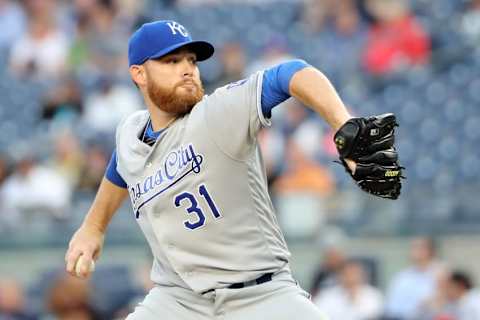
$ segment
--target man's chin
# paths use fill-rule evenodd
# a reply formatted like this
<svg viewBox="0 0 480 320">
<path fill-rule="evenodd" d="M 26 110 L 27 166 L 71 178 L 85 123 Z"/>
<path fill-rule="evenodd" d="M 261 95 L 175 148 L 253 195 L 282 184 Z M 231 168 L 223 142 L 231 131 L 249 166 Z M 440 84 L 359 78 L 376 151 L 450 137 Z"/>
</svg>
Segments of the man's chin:
<svg viewBox="0 0 480 320">
<path fill-rule="evenodd" d="M 172 112 L 178 114 L 185 114 L 190 112 L 193 108 L 200 100 L 193 94 L 189 93 L 190 94 L 177 94 L 174 102 L 170 107 Z"/>
<path fill-rule="evenodd" d="M 198 90 L 198 89 L 194 87 L 190 88 L 180 88 L 179 89 L 176 93 L 176 99 L 177 101 L 181 101 L 187 104 L 195 105 L 197 103 L 203 98 L 203 94 L 202 96 L 199 95 Z"/>
</svg>

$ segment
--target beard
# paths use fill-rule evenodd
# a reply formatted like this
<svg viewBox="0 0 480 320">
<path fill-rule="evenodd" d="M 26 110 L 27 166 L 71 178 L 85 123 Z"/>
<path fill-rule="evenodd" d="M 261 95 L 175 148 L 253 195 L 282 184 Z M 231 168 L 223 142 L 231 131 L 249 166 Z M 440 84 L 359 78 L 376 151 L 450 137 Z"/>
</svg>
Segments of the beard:
<svg viewBox="0 0 480 320">
<path fill-rule="evenodd" d="M 181 116 L 189 113 L 198 102 L 201 101 L 204 95 L 204 90 L 201 83 L 193 82 L 195 89 L 191 91 L 186 89 L 183 93 L 176 90 L 183 85 L 183 83 L 177 84 L 174 88 L 170 90 L 159 87 L 150 79 L 147 85 L 147 92 L 152 102 L 161 110 L 171 114 L 175 114 L 177 116 Z"/>
</svg>

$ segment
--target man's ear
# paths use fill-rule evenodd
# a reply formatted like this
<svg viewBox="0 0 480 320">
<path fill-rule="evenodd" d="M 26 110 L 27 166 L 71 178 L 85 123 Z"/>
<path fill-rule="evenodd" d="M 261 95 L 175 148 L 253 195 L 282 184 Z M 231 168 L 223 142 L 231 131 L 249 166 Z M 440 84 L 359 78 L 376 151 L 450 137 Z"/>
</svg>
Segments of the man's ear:
<svg viewBox="0 0 480 320">
<path fill-rule="evenodd" d="M 131 65 L 129 69 L 130 74 L 133 81 L 138 87 L 141 87 L 146 85 L 146 74 L 144 66 L 140 65 Z"/>
</svg>

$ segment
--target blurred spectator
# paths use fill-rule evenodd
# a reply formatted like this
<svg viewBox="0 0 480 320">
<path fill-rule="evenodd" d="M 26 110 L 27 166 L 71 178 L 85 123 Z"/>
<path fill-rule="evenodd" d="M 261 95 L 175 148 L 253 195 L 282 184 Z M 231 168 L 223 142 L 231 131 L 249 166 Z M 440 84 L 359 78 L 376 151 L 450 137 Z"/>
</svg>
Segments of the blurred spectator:
<svg viewBox="0 0 480 320">
<path fill-rule="evenodd" d="M 480 42 L 480 0 L 471 0 L 470 3 L 469 8 L 464 15 L 462 21 L 462 28 L 464 33 L 468 38 L 471 44 L 478 47 Z"/>
<path fill-rule="evenodd" d="M 443 319 L 446 320 L 449 318 L 446 314 L 447 305 L 448 301 L 447 296 L 447 292 L 449 281 L 450 275 L 450 271 L 446 268 L 440 268 L 439 272 L 437 272 L 435 282 L 435 288 L 429 297 L 424 300 L 419 306 L 412 318 L 416 320 L 439 320 Z"/>
<path fill-rule="evenodd" d="M 84 165 L 84 157 L 78 139 L 73 132 L 66 130 L 63 131 L 59 130 L 53 138 L 54 142 L 53 158 L 50 161 L 50 167 L 65 178 L 68 182 L 70 186 L 74 187 L 78 184 Z"/>
<path fill-rule="evenodd" d="M 334 29 L 341 35 L 358 35 L 357 32 L 361 24 L 361 18 L 359 12 L 357 8 L 357 0 L 344 0 L 342 1 L 337 1 L 333 2 L 332 15 Z"/>
<path fill-rule="evenodd" d="M 91 27 L 90 18 L 91 13 L 93 10 L 97 1 L 95 0 L 73 0 L 72 16 L 69 21 L 73 24 L 69 29 L 72 29 L 73 37 L 69 52 L 68 61 L 69 69 L 79 74 L 88 63 L 89 56 L 88 49 L 88 32 Z"/>
<path fill-rule="evenodd" d="M 333 1 L 329 0 L 329 14 L 326 25 L 321 33 L 317 35 L 318 40 L 314 41 L 322 45 L 320 48 L 328 48 L 328 50 L 323 50 L 319 51 L 318 47 L 313 46 L 312 51 L 316 52 L 314 59 L 318 63 L 321 70 L 328 74 L 332 81 L 339 83 L 345 83 L 350 82 L 359 77 L 361 66 L 361 58 L 359 54 L 351 54 L 360 52 L 365 45 L 367 30 L 365 23 L 362 20 L 357 7 L 357 0 L 351 0 Z"/>
<path fill-rule="evenodd" d="M 350 40 L 355 40 L 354 35 L 356 36 L 361 26 L 361 17 L 358 9 L 356 0 L 344 0 L 340 1 L 328 0 L 321 1 L 313 0 L 305 0 L 303 7 L 303 20 L 306 30 L 311 33 L 336 33 L 336 36 L 352 36 Z"/>
<path fill-rule="evenodd" d="M 26 33 L 15 42 L 12 48 L 10 56 L 10 67 L 13 73 L 21 77 L 32 78 L 44 80 L 53 79 L 57 79 L 64 74 L 66 70 L 66 66 L 68 50 L 68 41 L 56 24 L 55 10 L 56 4 L 56 0 L 26 0 L 25 4 L 28 20 L 28 29 Z"/>
<path fill-rule="evenodd" d="M 480 293 L 474 289 L 473 282 L 470 275 L 461 271 L 453 271 L 448 280 L 447 292 L 447 296 L 450 303 L 449 307 L 451 315 L 451 319 L 456 320 L 480 320 Z"/>
<path fill-rule="evenodd" d="M 340 1 L 328 0 L 321 1 L 313 0 L 305 0 L 303 7 L 303 20 L 306 30 L 311 33 L 336 33 L 336 36 L 352 36 L 350 40 L 355 40 L 354 35 L 357 36 L 361 25 L 361 18 L 357 6 L 357 0 L 344 0 Z"/>
<path fill-rule="evenodd" d="M 140 109 L 142 105 L 141 101 L 134 88 L 116 84 L 112 78 L 104 77 L 100 82 L 96 91 L 89 94 L 85 100 L 85 112 L 83 116 L 84 123 L 98 132 L 109 133 L 114 132 L 116 127 L 120 120 L 135 111 Z"/>
<path fill-rule="evenodd" d="M 329 172 L 318 163 L 314 162 L 309 156 L 304 146 L 302 146 L 300 141 L 291 140 L 287 142 L 286 155 L 286 171 L 278 179 L 274 185 L 275 194 L 278 196 L 294 193 L 311 194 L 316 197 L 324 197 L 330 195 L 334 190 L 334 182 Z"/>
<path fill-rule="evenodd" d="M 76 35 L 70 56 L 70 61 L 75 70 L 79 71 L 82 77 L 93 78 L 97 78 L 108 75 L 112 77 L 123 76 L 127 75 L 127 52 L 128 38 L 130 34 L 133 23 L 132 21 L 127 21 L 125 16 L 118 16 L 120 11 L 115 0 L 97 0 L 93 2 L 85 1 L 77 1 L 76 5 L 78 10 L 77 25 Z"/>
<path fill-rule="evenodd" d="M 246 57 L 245 52 L 243 47 L 240 43 L 236 42 L 232 42 L 224 45 L 221 51 L 220 58 L 222 65 L 222 72 L 213 87 L 216 88 L 220 87 L 232 82 L 238 81 L 246 76 L 244 73 L 246 66 Z"/>
<path fill-rule="evenodd" d="M 383 304 L 383 296 L 379 290 L 367 284 L 365 272 L 361 264 L 350 259 L 343 265 L 340 271 L 339 280 L 339 284 L 333 287 L 324 290 L 314 301 L 319 308 L 331 319 L 354 320 L 367 320 L 378 319 L 381 315 Z"/>
<path fill-rule="evenodd" d="M 117 17 L 118 22 L 120 26 L 127 30 L 132 30 L 151 19 L 145 16 L 148 12 L 146 10 L 146 6 L 147 0 L 116 0 L 116 7 L 118 8 Z"/>
<path fill-rule="evenodd" d="M 303 7 L 302 17 L 302 21 L 307 31 L 314 33 L 320 32 L 324 27 L 326 23 L 330 10 L 333 1 L 329 0 L 325 1 L 311 0 L 304 0 Z"/>
<path fill-rule="evenodd" d="M 72 192 L 71 186 L 65 178 L 57 172 L 44 166 L 39 164 L 30 154 L 22 158 L 17 164 L 14 173 L 8 177 L 4 184 L 0 189 L 1 198 L 5 209 L 3 214 L 8 216 L 3 217 L 13 228 L 19 228 L 29 225 L 30 219 L 34 219 L 41 214 L 49 214 L 44 218 L 63 219 L 67 216 Z"/>
<path fill-rule="evenodd" d="M 74 0 L 72 6 L 73 4 L 73 9 L 75 13 L 79 16 L 88 15 L 94 8 L 95 7 L 98 0 Z"/>
<path fill-rule="evenodd" d="M 90 13 L 90 17 L 91 28 L 89 34 L 89 48 L 91 51 L 91 59 L 93 59 L 97 67 L 103 69 L 107 72 L 115 72 L 121 63 L 121 59 L 126 57 L 127 51 L 127 46 L 128 34 L 122 34 L 122 32 L 129 31 L 128 27 L 126 29 L 116 20 L 119 9 L 115 0 L 97 0 L 95 5 Z"/>
<path fill-rule="evenodd" d="M 325 154 L 324 133 L 325 129 L 328 125 L 324 122 L 314 115 L 303 121 L 295 130 L 290 137 L 297 142 L 297 143 L 302 149 L 304 153 L 308 158 L 313 160 L 317 162 L 317 159 L 324 158 Z M 325 163 L 319 162 L 323 165 Z"/>
<path fill-rule="evenodd" d="M 39 318 L 26 311 L 26 301 L 23 289 L 19 283 L 11 279 L 0 279 L 0 320 L 33 320 Z"/>
<path fill-rule="evenodd" d="M 325 290 L 334 286 L 338 285 L 338 274 L 341 268 L 346 261 L 346 256 L 344 250 L 340 247 L 336 245 L 330 245 L 325 248 L 323 255 L 322 263 L 316 273 L 314 278 L 310 292 L 314 299 Z"/>
<path fill-rule="evenodd" d="M 52 287 L 47 294 L 45 304 L 50 313 L 54 316 L 56 320 L 101 320 L 90 305 L 91 288 L 89 282 L 85 280 L 76 278 L 67 274 L 61 273 L 55 281 Z"/>
<path fill-rule="evenodd" d="M 70 77 L 62 81 L 48 93 L 43 104 L 42 118 L 46 120 L 54 120 L 71 122 L 82 113 L 83 107 L 83 100 L 78 82 Z"/>
<path fill-rule="evenodd" d="M 334 185 L 333 180 L 329 172 L 318 163 L 313 161 L 308 155 L 306 151 L 301 144 L 301 141 L 296 141 L 292 139 L 287 142 L 286 155 L 286 169 L 278 178 L 273 185 L 274 199 L 277 209 L 279 219 L 286 236 L 292 238 L 309 238 L 314 236 L 323 222 L 326 216 L 326 197 L 330 195 L 334 190 Z"/>
<path fill-rule="evenodd" d="M 292 59 L 293 57 L 290 53 L 286 39 L 284 39 L 282 35 L 278 34 L 270 39 L 263 48 L 261 53 L 260 58 L 252 62 L 247 68 L 245 74 L 248 75 L 253 74 L 261 70 L 264 70 L 286 61 Z"/>
<path fill-rule="evenodd" d="M 85 153 L 85 163 L 80 176 L 79 185 L 79 189 L 86 191 L 96 191 L 105 173 L 105 171 L 109 157 L 101 146 L 96 144 L 92 144 L 87 147 Z"/>
<path fill-rule="evenodd" d="M 371 26 L 363 55 L 363 62 L 365 67 L 368 72 L 374 75 L 383 75 L 402 70 L 412 65 L 420 65 L 428 62 L 430 54 L 430 39 L 426 32 L 410 11 L 407 0 L 367 0 L 367 8 L 376 21 Z"/>
<path fill-rule="evenodd" d="M 410 257 L 412 266 L 394 276 L 389 287 L 387 295 L 386 312 L 389 317 L 393 319 L 414 319 L 415 313 L 428 298 L 432 296 L 436 286 L 436 282 L 439 272 L 442 272 L 442 266 L 436 260 L 436 248 L 432 238 L 419 237 L 414 239 L 411 243 L 410 252 Z"/>
<path fill-rule="evenodd" d="M 25 19 L 24 14 L 20 6 L 16 2 L 9 0 L 0 0 L 0 30 L 3 30 L 0 34 L 0 50 L 10 47 L 13 42 L 23 34 L 25 27 Z"/>
</svg>

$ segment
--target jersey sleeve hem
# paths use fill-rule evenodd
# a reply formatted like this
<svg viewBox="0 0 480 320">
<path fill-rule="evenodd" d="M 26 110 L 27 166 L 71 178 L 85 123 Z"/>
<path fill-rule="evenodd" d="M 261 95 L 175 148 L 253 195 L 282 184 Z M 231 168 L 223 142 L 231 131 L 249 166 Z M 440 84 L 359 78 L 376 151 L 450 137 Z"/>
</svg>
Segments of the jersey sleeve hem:
<svg viewBox="0 0 480 320">
<path fill-rule="evenodd" d="M 117 161 L 118 163 L 116 151 L 115 149 L 113 152 L 105 173 L 105 178 L 113 184 L 117 186 L 125 189 L 128 188 L 127 184 L 124 180 L 119 173 L 117 169 Z"/>
<path fill-rule="evenodd" d="M 116 181 L 109 176 L 110 175 L 105 174 L 105 178 L 110 182 L 118 187 L 125 189 L 126 189 L 129 187 L 124 183 Z"/>
<path fill-rule="evenodd" d="M 256 97 L 257 111 L 260 122 L 264 127 L 270 127 L 272 123 L 270 119 L 266 118 L 263 112 L 262 105 L 262 94 L 263 76 L 264 72 L 262 71 L 258 73 L 257 78 L 257 88 Z"/>
</svg>

